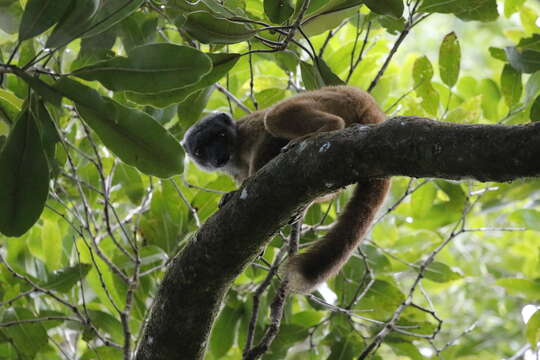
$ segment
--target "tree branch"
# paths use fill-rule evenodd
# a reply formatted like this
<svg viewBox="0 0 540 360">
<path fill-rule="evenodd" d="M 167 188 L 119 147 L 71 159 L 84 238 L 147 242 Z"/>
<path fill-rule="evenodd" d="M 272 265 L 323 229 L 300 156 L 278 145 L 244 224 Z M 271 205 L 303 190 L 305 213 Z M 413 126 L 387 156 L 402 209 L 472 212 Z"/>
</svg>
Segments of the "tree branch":
<svg viewBox="0 0 540 360">
<path fill-rule="evenodd" d="M 416 117 L 396 117 L 381 124 L 369 126 L 356 126 L 337 132 L 326 133 L 302 143 L 271 161 L 253 177 L 248 179 L 219 212 L 210 217 L 181 253 L 173 260 L 163 280 L 136 356 L 137 360 L 150 359 L 202 359 L 212 324 L 218 312 L 221 303 L 232 282 L 260 252 L 270 236 L 296 212 L 317 196 L 337 190 L 360 179 L 391 176 L 430 177 L 453 179 L 473 178 L 482 181 L 506 181 L 524 177 L 536 177 L 540 175 L 540 122 L 513 126 L 491 125 L 463 125 L 440 122 Z"/>
</svg>

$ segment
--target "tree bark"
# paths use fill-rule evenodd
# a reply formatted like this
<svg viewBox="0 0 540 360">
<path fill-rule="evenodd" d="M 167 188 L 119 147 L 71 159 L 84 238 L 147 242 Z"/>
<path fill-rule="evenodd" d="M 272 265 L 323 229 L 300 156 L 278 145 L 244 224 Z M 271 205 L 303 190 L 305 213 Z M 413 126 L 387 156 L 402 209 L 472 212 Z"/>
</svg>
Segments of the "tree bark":
<svg viewBox="0 0 540 360">
<path fill-rule="evenodd" d="M 451 179 L 475 179 L 481 181 L 506 181 L 526 177 L 540 176 L 540 122 L 513 126 L 491 125 L 461 125 L 414 117 L 396 117 L 378 125 L 370 126 L 355 126 L 336 132 L 326 133 L 302 143 L 272 160 L 253 177 L 248 179 L 220 211 L 210 217 L 186 247 L 171 263 L 161 285 L 136 356 L 137 360 L 156 359 L 202 359 L 212 325 L 224 296 L 233 281 L 261 250 L 271 235 L 283 225 L 292 214 L 314 198 L 356 182 L 360 179 L 393 176 L 427 177 Z"/>
</svg>

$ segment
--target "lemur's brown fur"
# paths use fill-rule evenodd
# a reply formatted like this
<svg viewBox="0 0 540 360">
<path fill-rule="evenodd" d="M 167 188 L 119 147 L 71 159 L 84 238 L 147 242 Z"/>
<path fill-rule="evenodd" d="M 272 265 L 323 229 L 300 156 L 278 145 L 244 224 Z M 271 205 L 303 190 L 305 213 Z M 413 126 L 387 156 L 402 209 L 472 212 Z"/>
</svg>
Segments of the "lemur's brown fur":
<svg viewBox="0 0 540 360">
<path fill-rule="evenodd" d="M 231 155 L 226 165 L 218 169 L 227 172 L 239 182 L 252 175 L 280 152 L 283 146 L 290 141 L 298 142 L 319 133 L 342 129 L 355 123 L 366 124 L 376 124 L 382 122 L 385 118 L 384 114 L 370 95 L 362 90 L 347 86 L 333 86 L 300 94 L 282 101 L 266 109 L 249 114 L 236 122 L 237 134 Z M 345 210 L 325 237 L 307 250 L 290 258 L 286 265 L 286 270 L 291 290 L 298 292 L 310 292 L 317 286 L 339 271 L 342 265 L 346 262 L 367 232 L 377 211 L 382 204 L 388 192 L 390 179 L 369 179 L 359 183 Z"/>
</svg>

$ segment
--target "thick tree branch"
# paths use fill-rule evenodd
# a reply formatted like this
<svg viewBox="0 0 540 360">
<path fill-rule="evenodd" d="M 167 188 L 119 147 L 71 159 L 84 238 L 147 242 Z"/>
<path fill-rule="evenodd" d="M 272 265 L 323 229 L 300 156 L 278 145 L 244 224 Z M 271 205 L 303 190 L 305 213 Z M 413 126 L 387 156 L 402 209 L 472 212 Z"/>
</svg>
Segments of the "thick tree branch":
<svg viewBox="0 0 540 360">
<path fill-rule="evenodd" d="M 398 117 L 375 126 L 357 126 L 337 132 L 327 133 L 301 144 L 277 157 L 246 182 L 224 207 L 207 221 L 182 252 L 172 262 L 162 283 L 137 353 L 137 359 L 202 359 L 212 324 L 230 284 L 262 249 L 271 234 L 287 221 L 291 215 L 315 197 L 335 190 L 366 177 L 382 177 L 400 175 L 415 177 L 432 177 L 452 179 L 474 178 L 480 181 L 506 181 L 518 178 L 540 176 L 540 122 L 516 126 L 486 125 L 460 125 L 413 117 Z"/>
</svg>

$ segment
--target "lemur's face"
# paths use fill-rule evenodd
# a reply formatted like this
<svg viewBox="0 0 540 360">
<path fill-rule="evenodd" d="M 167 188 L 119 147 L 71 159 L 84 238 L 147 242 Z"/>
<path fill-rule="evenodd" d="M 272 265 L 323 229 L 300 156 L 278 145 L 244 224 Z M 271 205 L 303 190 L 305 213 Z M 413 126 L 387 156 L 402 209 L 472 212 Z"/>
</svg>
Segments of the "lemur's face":
<svg viewBox="0 0 540 360">
<path fill-rule="evenodd" d="M 181 143 L 189 156 L 201 168 L 208 171 L 214 171 L 226 165 L 232 156 L 232 152 L 236 141 L 237 133 L 237 126 L 229 115 L 225 113 L 216 113 L 208 116 L 192 126 L 187 130 Z"/>
</svg>

